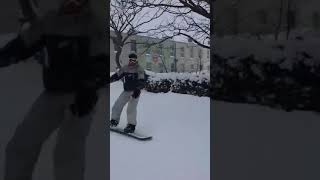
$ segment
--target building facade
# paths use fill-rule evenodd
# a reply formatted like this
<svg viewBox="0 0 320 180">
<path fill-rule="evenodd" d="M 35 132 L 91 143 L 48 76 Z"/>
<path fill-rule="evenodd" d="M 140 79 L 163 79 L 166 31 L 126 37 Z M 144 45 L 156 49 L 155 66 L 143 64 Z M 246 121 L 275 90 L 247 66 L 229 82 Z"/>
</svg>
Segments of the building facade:
<svg viewBox="0 0 320 180">
<path fill-rule="evenodd" d="M 166 40 L 162 42 L 158 39 L 144 36 L 134 36 L 127 41 L 130 42 L 122 48 L 122 52 L 120 58 L 121 65 L 128 63 L 128 55 L 133 52 L 137 53 L 139 62 L 145 69 L 150 71 L 162 73 L 167 72 L 197 72 L 201 70 L 210 70 L 210 50 L 199 46 L 191 42 L 179 42 L 171 40 Z M 111 71 L 116 71 L 116 61 L 115 63 L 116 53 L 113 42 L 110 38 L 110 65 Z M 115 34 L 111 31 L 111 35 Z"/>
</svg>

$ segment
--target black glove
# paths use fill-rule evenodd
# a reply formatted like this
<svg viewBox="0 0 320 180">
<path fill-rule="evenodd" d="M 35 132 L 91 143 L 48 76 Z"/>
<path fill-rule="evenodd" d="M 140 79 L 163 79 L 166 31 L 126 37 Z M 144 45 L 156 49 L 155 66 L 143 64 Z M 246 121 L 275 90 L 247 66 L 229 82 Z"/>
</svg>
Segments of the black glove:
<svg viewBox="0 0 320 180">
<path fill-rule="evenodd" d="M 132 97 L 134 98 L 138 98 L 140 96 L 141 90 L 139 89 L 137 89 L 133 91 Z"/>
<path fill-rule="evenodd" d="M 121 74 L 120 76 L 116 73 L 115 73 L 110 77 L 109 82 L 110 83 L 112 83 L 121 79 L 124 77 L 124 74 Z"/>
<path fill-rule="evenodd" d="M 17 55 L 19 52 L 19 48 L 21 48 L 22 41 L 18 38 L 11 40 L 5 46 L 0 49 L 0 67 L 5 67 L 10 65 L 18 61 Z"/>
<path fill-rule="evenodd" d="M 25 60 L 30 57 L 34 55 L 35 53 L 39 51 L 43 48 L 44 44 L 43 40 L 40 40 L 34 43 L 32 46 L 28 47 L 25 44 L 23 40 L 20 36 L 19 36 L 8 42 L 5 46 L 0 49 L 0 67 L 4 67 L 8 66 L 12 64 L 18 63 L 20 61 Z"/>
<path fill-rule="evenodd" d="M 70 107 L 73 114 L 79 117 L 85 116 L 86 115 L 90 113 L 94 108 L 98 99 L 97 91 L 94 89 L 84 88 L 77 91 L 75 97 L 74 102 Z"/>
</svg>

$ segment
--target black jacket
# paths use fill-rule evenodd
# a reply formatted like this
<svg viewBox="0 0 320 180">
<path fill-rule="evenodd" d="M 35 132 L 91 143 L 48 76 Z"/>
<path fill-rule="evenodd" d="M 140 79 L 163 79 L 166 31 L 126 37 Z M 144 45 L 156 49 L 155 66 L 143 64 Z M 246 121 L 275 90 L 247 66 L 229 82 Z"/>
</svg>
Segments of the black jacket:
<svg viewBox="0 0 320 180">
<path fill-rule="evenodd" d="M 129 66 L 127 65 L 123 67 L 116 73 L 111 76 L 110 81 L 113 82 L 118 80 L 123 79 L 123 86 L 125 91 L 133 91 L 137 89 L 143 89 L 145 85 L 146 79 L 146 75 L 144 69 L 138 64 L 134 66 Z"/>
<path fill-rule="evenodd" d="M 43 78 L 44 86 L 47 90 L 54 91 L 73 91 L 80 88 L 84 86 L 95 86 L 98 88 L 106 83 L 108 63 L 106 55 L 102 54 L 98 56 L 89 56 L 88 52 L 88 48 L 89 40 L 85 37 L 61 37 L 54 36 L 50 37 L 46 37 L 46 48 L 47 56 L 42 63 L 43 65 Z"/>
</svg>

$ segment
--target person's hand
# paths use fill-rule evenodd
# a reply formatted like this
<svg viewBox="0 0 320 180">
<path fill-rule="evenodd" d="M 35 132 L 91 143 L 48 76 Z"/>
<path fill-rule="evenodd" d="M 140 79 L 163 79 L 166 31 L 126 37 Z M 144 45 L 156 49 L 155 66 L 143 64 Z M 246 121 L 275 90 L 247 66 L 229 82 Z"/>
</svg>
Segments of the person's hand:
<svg viewBox="0 0 320 180">
<path fill-rule="evenodd" d="M 96 90 L 90 89 L 82 89 L 77 92 L 75 96 L 74 102 L 70 107 L 73 114 L 79 117 L 85 116 L 86 115 L 90 113 L 94 108 L 96 104 L 98 98 Z"/>
<path fill-rule="evenodd" d="M 140 96 L 141 90 L 139 89 L 137 89 L 133 91 L 132 97 L 134 98 L 138 98 Z"/>
</svg>

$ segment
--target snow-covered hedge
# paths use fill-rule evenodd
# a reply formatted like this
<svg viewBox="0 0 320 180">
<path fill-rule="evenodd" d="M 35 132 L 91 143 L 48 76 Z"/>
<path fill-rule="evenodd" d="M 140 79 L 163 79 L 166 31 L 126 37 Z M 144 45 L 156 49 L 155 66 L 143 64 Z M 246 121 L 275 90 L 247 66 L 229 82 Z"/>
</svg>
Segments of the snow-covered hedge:
<svg viewBox="0 0 320 180">
<path fill-rule="evenodd" d="M 280 107 L 289 110 L 295 109 L 316 110 L 320 110 L 320 77 L 320 51 L 318 50 L 320 45 L 320 33 L 307 30 L 292 31 L 287 41 L 285 32 L 281 33 L 278 40 L 275 40 L 273 35 L 269 35 L 261 36 L 260 39 L 254 36 L 246 35 L 231 37 L 215 38 L 214 55 L 212 63 L 212 86 L 214 93 L 214 99 L 236 102 L 242 102 L 263 104 L 275 107 Z"/>
<path fill-rule="evenodd" d="M 216 55 L 214 57 L 213 66 L 214 68 L 212 72 L 214 99 L 236 102 L 254 103 L 268 105 L 274 107 L 279 107 L 288 110 L 299 109 L 320 111 L 320 98 L 319 94 L 320 90 L 320 65 L 305 63 L 312 58 L 307 52 L 301 52 L 302 54 L 297 53 L 297 56 L 292 58 L 295 60 L 292 64 L 292 69 L 285 68 L 281 65 L 288 59 L 281 59 L 276 62 L 265 62 L 258 59 L 253 55 L 243 58 L 233 59 L 229 59 Z M 231 61 L 235 61 L 238 63 L 231 63 Z"/>
<path fill-rule="evenodd" d="M 148 80 L 145 89 L 150 92 L 159 93 L 164 93 L 171 92 L 183 94 L 187 94 L 199 96 L 209 96 L 209 88 L 210 76 L 209 72 L 193 73 L 156 73 L 149 71 L 147 71 Z"/>
</svg>

